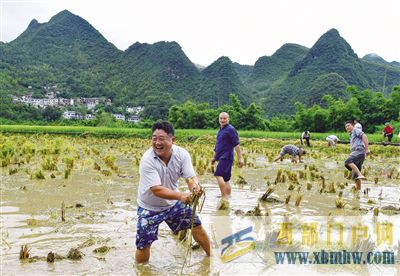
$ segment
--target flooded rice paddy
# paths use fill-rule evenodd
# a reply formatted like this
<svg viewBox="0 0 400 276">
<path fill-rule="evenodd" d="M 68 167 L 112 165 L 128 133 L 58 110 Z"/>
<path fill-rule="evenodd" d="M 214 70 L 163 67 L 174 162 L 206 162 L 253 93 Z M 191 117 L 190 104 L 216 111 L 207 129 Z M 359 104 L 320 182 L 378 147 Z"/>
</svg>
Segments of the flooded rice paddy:
<svg viewBox="0 0 400 276">
<path fill-rule="evenodd" d="M 1 242 L 1 275 L 75 274 L 172 275 L 180 274 L 187 245 L 179 242 L 164 223 L 159 230 L 159 240 L 152 245 L 150 264 L 138 266 L 134 262 L 137 203 L 138 166 L 141 156 L 150 146 L 150 140 L 136 139 L 109 139 L 48 135 L 0 135 L 1 155 L 0 219 Z M 219 190 L 214 179 L 210 162 L 213 154 L 214 137 L 204 137 L 191 141 L 184 139 L 176 143 L 190 151 L 201 184 L 206 190 L 205 202 L 200 216 L 213 244 L 213 257 L 207 258 L 202 250 L 192 250 L 188 265 L 182 270 L 183 274 L 201 275 L 216 274 L 282 274 L 296 272 L 296 267 L 280 270 L 273 269 L 261 260 L 249 260 L 240 264 L 227 266 L 219 261 L 220 236 L 213 234 L 215 224 L 224 225 L 224 220 L 228 219 L 225 229 L 239 229 L 247 215 L 253 215 L 257 204 L 262 216 L 271 219 L 290 216 L 296 217 L 372 217 L 375 211 L 380 218 L 399 220 L 400 208 L 400 147 L 374 145 L 369 147 L 373 154 L 364 162 L 364 174 L 368 177 L 363 183 L 361 192 L 353 191 L 354 184 L 343 165 L 349 151 L 349 145 L 338 145 L 334 148 L 328 148 L 324 142 L 313 142 L 302 163 L 292 164 L 288 158 L 281 162 L 271 162 L 282 146 L 290 142 L 277 140 L 243 139 L 241 145 L 245 159 L 245 168 L 234 168 L 232 180 L 233 191 L 229 210 L 218 210 Z M 377 268 L 373 266 L 341 271 L 345 274 L 373 275 Z M 29 259 L 20 260 L 20 249 L 27 244 Z M 322 271 L 313 267 L 304 269 L 308 274 L 315 274 Z M 46 262 L 49 251 L 56 255 L 54 262 Z M 396 264 L 389 269 L 388 275 L 400 272 Z M 71 254 L 71 249 L 79 250 L 78 256 Z M 265 202 L 258 200 L 268 191 Z M 182 180 L 181 189 L 186 190 Z M 397 253 L 398 243 L 393 248 Z"/>
</svg>

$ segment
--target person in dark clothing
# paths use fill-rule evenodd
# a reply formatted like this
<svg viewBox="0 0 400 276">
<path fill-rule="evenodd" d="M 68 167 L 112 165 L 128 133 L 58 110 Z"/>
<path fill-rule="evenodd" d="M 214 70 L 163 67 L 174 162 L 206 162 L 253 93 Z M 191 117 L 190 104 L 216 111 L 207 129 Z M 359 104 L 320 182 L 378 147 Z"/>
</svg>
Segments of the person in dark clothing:
<svg viewBox="0 0 400 276">
<path fill-rule="evenodd" d="M 217 135 L 215 148 L 214 149 L 214 156 L 211 162 L 213 164 L 218 160 L 218 164 L 214 176 L 215 176 L 220 189 L 222 198 L 228 199 L 231 194 L 231 184 L 230 186 L 231 170 L 234 159 L 234 149 L 236 152 L 238 157 L 239 167 L 241 167 L 245 164 L 242 155 L 238 134 L 236 130 L 233 126 L 229 124 L 229 114 L 225 112 L 219 113 L 219 120 L 220 128 Z"/>
<path fill-rule="evenodd" d="M 304 131 L 301 135 L 301 136 L 300 140 L 302 145 L 304 145 L 304 139 L 306 142 L 306 144 L 309 148 L 310 146 L 310 132 L 308 130 Z"/>
<path fill-rule="evenodd" d="M 390 123 L 387 122 L 386 124 L 385 122 L 385 126 L 382 133 L 384 138 L 386 137 L 388 138 L 388 142 L 391 143 L 393 135 L 393 128 L 390 124 Z"/>
</svg>

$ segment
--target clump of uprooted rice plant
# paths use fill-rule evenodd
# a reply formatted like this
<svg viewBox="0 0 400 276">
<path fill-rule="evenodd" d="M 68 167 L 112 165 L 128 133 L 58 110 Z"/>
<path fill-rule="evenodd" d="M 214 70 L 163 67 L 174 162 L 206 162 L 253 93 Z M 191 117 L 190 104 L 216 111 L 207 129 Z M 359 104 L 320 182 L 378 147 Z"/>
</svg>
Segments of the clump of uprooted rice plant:
<svg viewBox="0 0 400 276">
<path fill-rule="evenodd" d="M 247 185 L 248 183 L 244 178 L 244 177 L 240 175 L 239 174 L 238 179 L 236 182 L 237 185 L 242 186 Z"/>
<path fill-rule="evenodd" d="M 18 171 L 18 169 L 16 168 L 10 168 L 9 171 L 9 175 L 12 175 L 17 173 Z"/>
<path fill-rule="evenodd" d="M 397 168 L 393 167 L 392 168 L 391 167 L 387 173 L 387 177 L 388 179 L 392 179 L 394 175 L 396 169 Z"/>
<path fill-rule="evenodd" d="M 274 187 L 268 187 L 267 191 L 261 196 L 260 200 L 265 201 L 266 201 L 269 196 L 274 192 Z"/>
<path fill-rule="evenodd" d="M 353 178 L 352 177 L 352 175 L 351 171 L 350 171 L 346 169 L 345 171 L 344 169 L 344 178 L 349 179 Z"/>
<path fill-rule="evenodd" d="M 41 165 L 43 170 L 52 171 L 57 171 L 57 162 L 56 158 L 51 158 L 50 156 L 46 156 L 43 161 Z"/>
<path fill-rule="evenodd" d="M 321 175 L 319 177 L 321 183 L 321 187 L 324 191 L 326 187 L 326 184 L 325 177 Z"/>
<path fill-rule="evenodd" d="M 196 172 L 197 170 L 198 175 L 204 175 L 204 174 L 206 171 L 208 166 L 208 162 L 204 159 L 203 158 L 199 159 L 196 166 L 195 166 L 196 168 Z"/>
<path fill-rule="evenodd" d="M 345 183 L 337 183 L 337 187 L 342 190 L 345 188 Z"/>
<path fill-rule="evenodd" d="M 280 183 L 285 183 L 286 181 L 286 175 L 285 175 L 283 170 L 282 169 L 278 169 L 275 181 L 275 184 Z"/>
<path fill-rule="evenodd" d="M 9 156 L 4 156 L 6 157 L 2 157 L 1 160 L 1 167 L 6 167 L 11 164 L 11 157 Z"/>
<path fill-rule="evenodd" d="M 190 251 L 192 248 L 192 235 L 195 222 L 195 219 L 197 215 L 197 213 L 201 212 L 203 204 L 204 204 L 205 196 L 205 191 L 201 186 L 197 186 L 193 191 L 190 196 L 188 204 L 192 206 L 192 211 L 191 224 L 187 238 L 187 243 L 186 252 L 184 257 L 184 261 L 182 266 L 180 274 L 182 275 L 183 270 L 185 267 L 188 260 Z M 194 180 L 190 179 L 189 181 L 190 183 Z"/>
<path fill-rule="evenodd" d="M 299 178 L 304 180 L 305 179 L 307 178 L 307 173 L 304 171 L 300 170 L 298 173 Z"/>
<path fill-rule="evenodd" d="M 82 259 L 83 255 L 83 253 L 77 248 L 71 248 L 68 253 L 67 258 L 73 260 L 78 260 Z"/>
<path fill-rule="evenodd" d="M 63 162 L 65 163 L 67 169 L 72 170 L 74 166 L 74 158 L 70 156 L 67 156 L 63 158 Z"/>
<path fill-rule="evenodd" d="M 38 170 L 34 172 L 32 176 L 31 174 L 31 179 L 42 180 L 46 179 L 45 178 L 45 176 L 43 172 L 41 171 L 43 170 Z"/>
<path fill-rule="evenodd" d="M 116 157 L 113 155 L 109 154 L 103 157 L 103 159 L 104 163 L 110 168 L 114 171 L 118 171 L 118 167 L 115 163 L 116 161 Z"/>
<path fill-rule="evenodd" d="M 291 198 L 291 194 L 288 194 L 285 199 L 285 204 L 288 204 Z"/>
<path fill-rule="evenodd" d="M 262 215 L 260 206 L 258 203 L 257 205 L 253 210 L 249 210 L 246 214 L 246 216 L 260 216 Z"/>
<path fill-rule="evenodd" d="M 290 182 L 294 183 L 299 184 L 298 177 L 297 173 L 295 172 L 286 171 L 286 173 Z"/>
<path fill-rule="evenodd" d="M 370 198 L 367 202 L 367 204 L 376 204 L 374 203 L 376 202 L 371 199 Z"/>
<path fill-rule="evenodd" d="M 300 193 L 298 193 L 296 198 L 295 205 L 295 206 L 299 206 L 302 199 L 302 194 Z"/>
<path fill-rule="evenodd" d="M 20 250 L 19 257 L 20 260 L 24 260 L 29 258 L 29 251 L 31 250 L 29 250 L 27 245 L 22 245 Z"/>
<path fill-rule="evenodd" d="M 243 158 L 244 164 L 244 166 L 248 166 L 248 156 L 246 153 Z"/>
<path fill-rule="evenodd" d="M 64 179 L 68 179 L 71 174 L 71 169 L 66 169 L 64 173 Z"/>
<path fill-rule="evenodd" d="M 330 193 L 336 193 L 336 191 L 335 186 L 333 181 L 331 181 L 328 188 L 327 192 Z"/>
<path fill-rule="evenodd" d="M 344 208 L 347 204 L 343 199 L 344 198 L 338 197 L 337 197 L 335 201 L 335 204 L 336 208 L 340 209 Z"/>
<path fill-rule="evenodd" d="M 106 176 L 111 176 L 112 174 L 113 173 L 109 170 L 104 169 L 100 171 L 102 172 L 101 173 Z"/>
<path fill-rule="evenodd" d="M 94 154 L 98 156 L 100 155 L 100 152 L 98 148 L 94 147 L 91 148 L 91 149 L 93 153 Z"/>
<path fill-rule="evenodd" d="M 96 170 L 100 171 L 101 169 L 100 165 L 98 164 L 96 163 L 98 162 L 94 162 L 94 164 L 93 168 Z"/>
<path fill-rule="evenodd" d="M 217 209 L 221 210 L 225 210 L 229 209 L 230 205 L 230 204 L 229 200 L 223 197 L 221 197 L 218 203 L 217 208 Z"/>
</svg>

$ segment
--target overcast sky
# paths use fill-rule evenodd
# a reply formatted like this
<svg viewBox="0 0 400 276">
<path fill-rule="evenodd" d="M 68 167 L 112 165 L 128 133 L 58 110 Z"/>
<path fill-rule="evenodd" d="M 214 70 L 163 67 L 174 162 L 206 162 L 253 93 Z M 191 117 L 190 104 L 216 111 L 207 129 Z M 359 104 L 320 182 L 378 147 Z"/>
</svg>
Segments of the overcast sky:
<svg viewBox="0 0 400 276">
<path fill-rule="evenodd" d="M 177 41 L 191 61 L 206 66 L 221 56 L 227 56 L 234 62 L 253 65 L 259 57 L 272 54 L 285 43 L 295 43 L 311 48 L 321 35 L 332 28 L 336 28 L 344 39 L 348 42 L 359 57 L 369 53 L 376 53 L 389 62 L 395 60 L 400 62 L 400 0 L 195 0 L 53 0 L 35 1 L 13 0 L 0 0 L 0 40 L 4 42 L 12 41 L 25 30 L 32 19 L 36 19 L 41 23 L 49 21 L 52 16 L 65 9 L 85 19 L 93 26 L 109 41 L 123 51 L 135 42 L 152 43 L 159 41 Z"/>
</svg>

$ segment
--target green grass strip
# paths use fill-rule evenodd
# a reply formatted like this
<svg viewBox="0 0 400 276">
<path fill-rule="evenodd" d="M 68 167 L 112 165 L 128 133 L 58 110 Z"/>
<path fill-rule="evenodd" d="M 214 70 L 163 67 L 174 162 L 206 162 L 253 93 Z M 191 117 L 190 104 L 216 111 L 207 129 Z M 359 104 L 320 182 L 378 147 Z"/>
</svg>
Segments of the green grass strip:
<svg viewBox="0 0 400 276">
<path fill-rule="evenodd" d="M 86 126 L 56 126 L 4 125 L 0 125 L 0 132 L 2 133 L 41 134 L 39 133 L 48 134 L 77 135 L 83 136 L 88 135 L 96 137 L 110 137 L 114 138 L 123 137 L 148 138 L 151 136 L 151 129 L 125 128 L 90 127 Z M 279 139 L 298 140 L 300 136 L 300 132 L 277 132 L 259 131 L 243 130 L 238 132 L 241 138 Z M 176 135 L 177 139 L 182 139 L 188 141 L 193 141 L 200 137 L 209 136 L 215 137 L 218 129 L 176 129 Z M 335 134 L 343 142 L 349 141 L 349 134 L 345 132 L 337 133 L 332 132 L 330 133 L 311 133 L 311 142 L 314 140 L 325 140 L 328 135 Z M 369 141 L 375 143 L 379 143 L 384 141 L 381 134 L 367 134 Z M 400 143 L 400 138 L 395 136 L 393 139 L 393 143 Z"/>
</svg>

